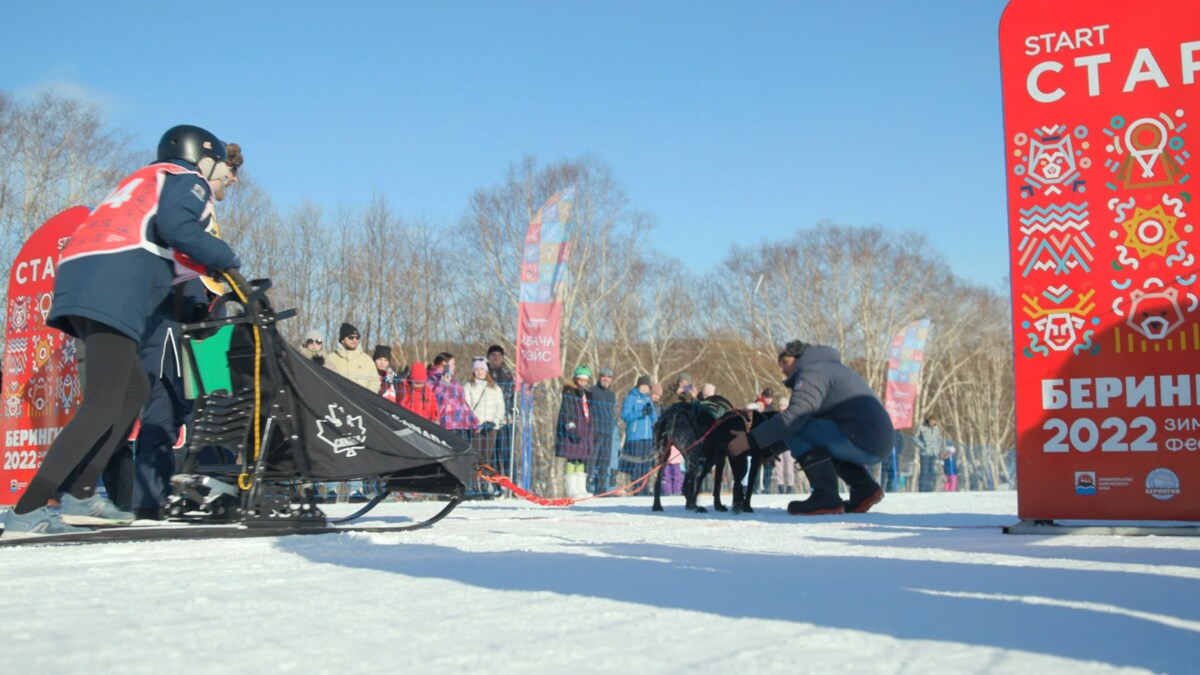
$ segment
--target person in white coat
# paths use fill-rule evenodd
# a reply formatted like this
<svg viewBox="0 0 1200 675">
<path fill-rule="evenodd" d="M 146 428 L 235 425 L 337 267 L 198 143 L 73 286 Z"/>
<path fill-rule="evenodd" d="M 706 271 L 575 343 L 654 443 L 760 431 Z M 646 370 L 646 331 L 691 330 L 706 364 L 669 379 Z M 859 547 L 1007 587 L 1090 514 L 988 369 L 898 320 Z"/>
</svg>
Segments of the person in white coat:
<svg viewBox="0 0 1200 675">
<path fill-rule="evenodd" d="M 506 424 L 506 409 L 503 389 L 492 379 L 486 359 L 482 357 L 475 357 L 472 362 L 472 379 L 464 388 L 465 399 L 480 426 L 474 430 L 473 444 L 482 461 L 493 467 L 497 467 L 499 463 L 495 456 L 497 430 Z"/>
</svg>

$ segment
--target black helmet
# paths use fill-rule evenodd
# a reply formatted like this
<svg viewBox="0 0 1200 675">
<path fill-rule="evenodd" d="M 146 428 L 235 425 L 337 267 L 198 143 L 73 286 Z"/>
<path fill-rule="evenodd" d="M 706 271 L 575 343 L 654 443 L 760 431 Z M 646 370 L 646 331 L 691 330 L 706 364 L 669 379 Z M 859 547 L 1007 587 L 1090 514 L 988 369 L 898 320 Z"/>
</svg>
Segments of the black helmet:
<svg viewBox="0 0 1200 675">
<path fill-rule="evenodd" d="M 225 162 L 227 158 L 225 144 L 210 132 L 200 127 L 189 125 L 179 125 L 168 130 L 161 138 L 157 153 L 157 162 L 176 159 L 199 165 L 204 158 L 209 158 L 215 163 Z"/>
</svg>

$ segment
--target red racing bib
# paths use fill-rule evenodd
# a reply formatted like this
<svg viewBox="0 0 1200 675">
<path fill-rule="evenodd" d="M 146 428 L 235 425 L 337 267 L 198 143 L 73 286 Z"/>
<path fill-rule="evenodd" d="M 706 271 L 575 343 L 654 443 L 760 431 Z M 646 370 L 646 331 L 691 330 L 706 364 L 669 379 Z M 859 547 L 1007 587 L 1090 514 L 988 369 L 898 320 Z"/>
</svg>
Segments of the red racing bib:
<svg viewBox="0 0 1200 675">
<path fill-rule="evenodd" d="M 86 221 L 76 229 L 61 254 L 60 263 L 86 256 L 116 253 L 141 248 L 161 257 L 178 262 L 182 255 L 152 242 L 147 235 L 148 225 L 157 213 L 161 191 L 168 174 L 179 175 L 191 173 L 200 176 L 197 172 L 167 163 L 157 163 L 142 168 L 126 177 L 92 212 Z M 212 202 L 209 198 L 203 214 L 212 213 Z"/>
</svg>

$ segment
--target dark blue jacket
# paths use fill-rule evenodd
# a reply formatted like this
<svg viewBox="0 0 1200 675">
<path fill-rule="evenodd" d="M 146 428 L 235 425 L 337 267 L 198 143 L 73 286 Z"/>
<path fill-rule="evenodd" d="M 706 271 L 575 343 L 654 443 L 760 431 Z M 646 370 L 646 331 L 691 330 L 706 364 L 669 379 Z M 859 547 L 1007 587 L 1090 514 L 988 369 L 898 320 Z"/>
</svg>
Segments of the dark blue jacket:
<svg viewBox="0 0 1200 675">
<path fill-rule="evenodd" d="M 801 355 L 792 374 L 784 383 L 792 390 L 788 408 L 750 431 L 750 438 L 756 447 L 765 448 L 798 432 L 813 417 L 833 420 L 842 432 L 859 448 L 881 458 L 891 450 L 894 440 L 894 432 L 890 418 L 882 403 L 859 374 L 842 363 L 839 352 L 831 346 L 809 345 Z"/>
<path fill-rule="evenodd" d="M 180 381 L 182 338 L 181 324 L 197 322 L 207 318 L 208 295 L 202 282 L 198 279 L 192 279 L 175 285 L 154 314 L 147 318 L 146 327 L 139 356 L 148 374 L 153 378 L 161 378 L 169 382 Z"/>
<path fill-rule="evenodd" d="M 46 324 L 73 335 L 66 317 L 75 316 L 89 318 L 109 326 L 141 345 L 148 327 L 148 319 L 153 316 L 170 293 L 174 275 L 173 262 L 141 248 L 122 252 L 84 256 L 62 263 L 57 271 L 52 306 Z M 148 238 L 160 246 L 176 249 L 212 270 L 228 268 L 237 265 L 237 257 L 228 244 L 206 233 L 200 219 L 211 193 L 206 181 L 195 175 L 167 175 L 160 197 L 158 210 L 148 229 Z M 193 168 L 190 164 L 175 162 L 181 166 Z"/>
<path fill-rule="evenodd" d="M 598 443 L 602 437 L 605 443 L 611 443 L 612 434 L 616 430 L 617 410 L 616 393 L 610 388 L 604 387 L 597 384 L 591 390 L 595 420 L 593 426 Z"/>
</svg>

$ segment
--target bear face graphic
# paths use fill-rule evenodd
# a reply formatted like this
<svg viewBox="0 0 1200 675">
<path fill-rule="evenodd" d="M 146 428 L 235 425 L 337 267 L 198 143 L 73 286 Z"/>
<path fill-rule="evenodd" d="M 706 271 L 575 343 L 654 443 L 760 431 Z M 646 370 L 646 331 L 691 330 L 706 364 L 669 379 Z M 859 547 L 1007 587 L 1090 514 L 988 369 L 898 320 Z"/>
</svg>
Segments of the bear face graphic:
<svg viewBox="0 0 1200 675">
<path fill-rule="evenodd" d="M 1178 303 L 1178 289 L 1170 288 L 1165 290 L 1147 293 L 1136 289 L 1129 295 L 1132 303 L 1125 323 L 1131 328 L 1152 341 L 1166 338 L 1183 323 L 1183 313 Z"/>
</svg>

